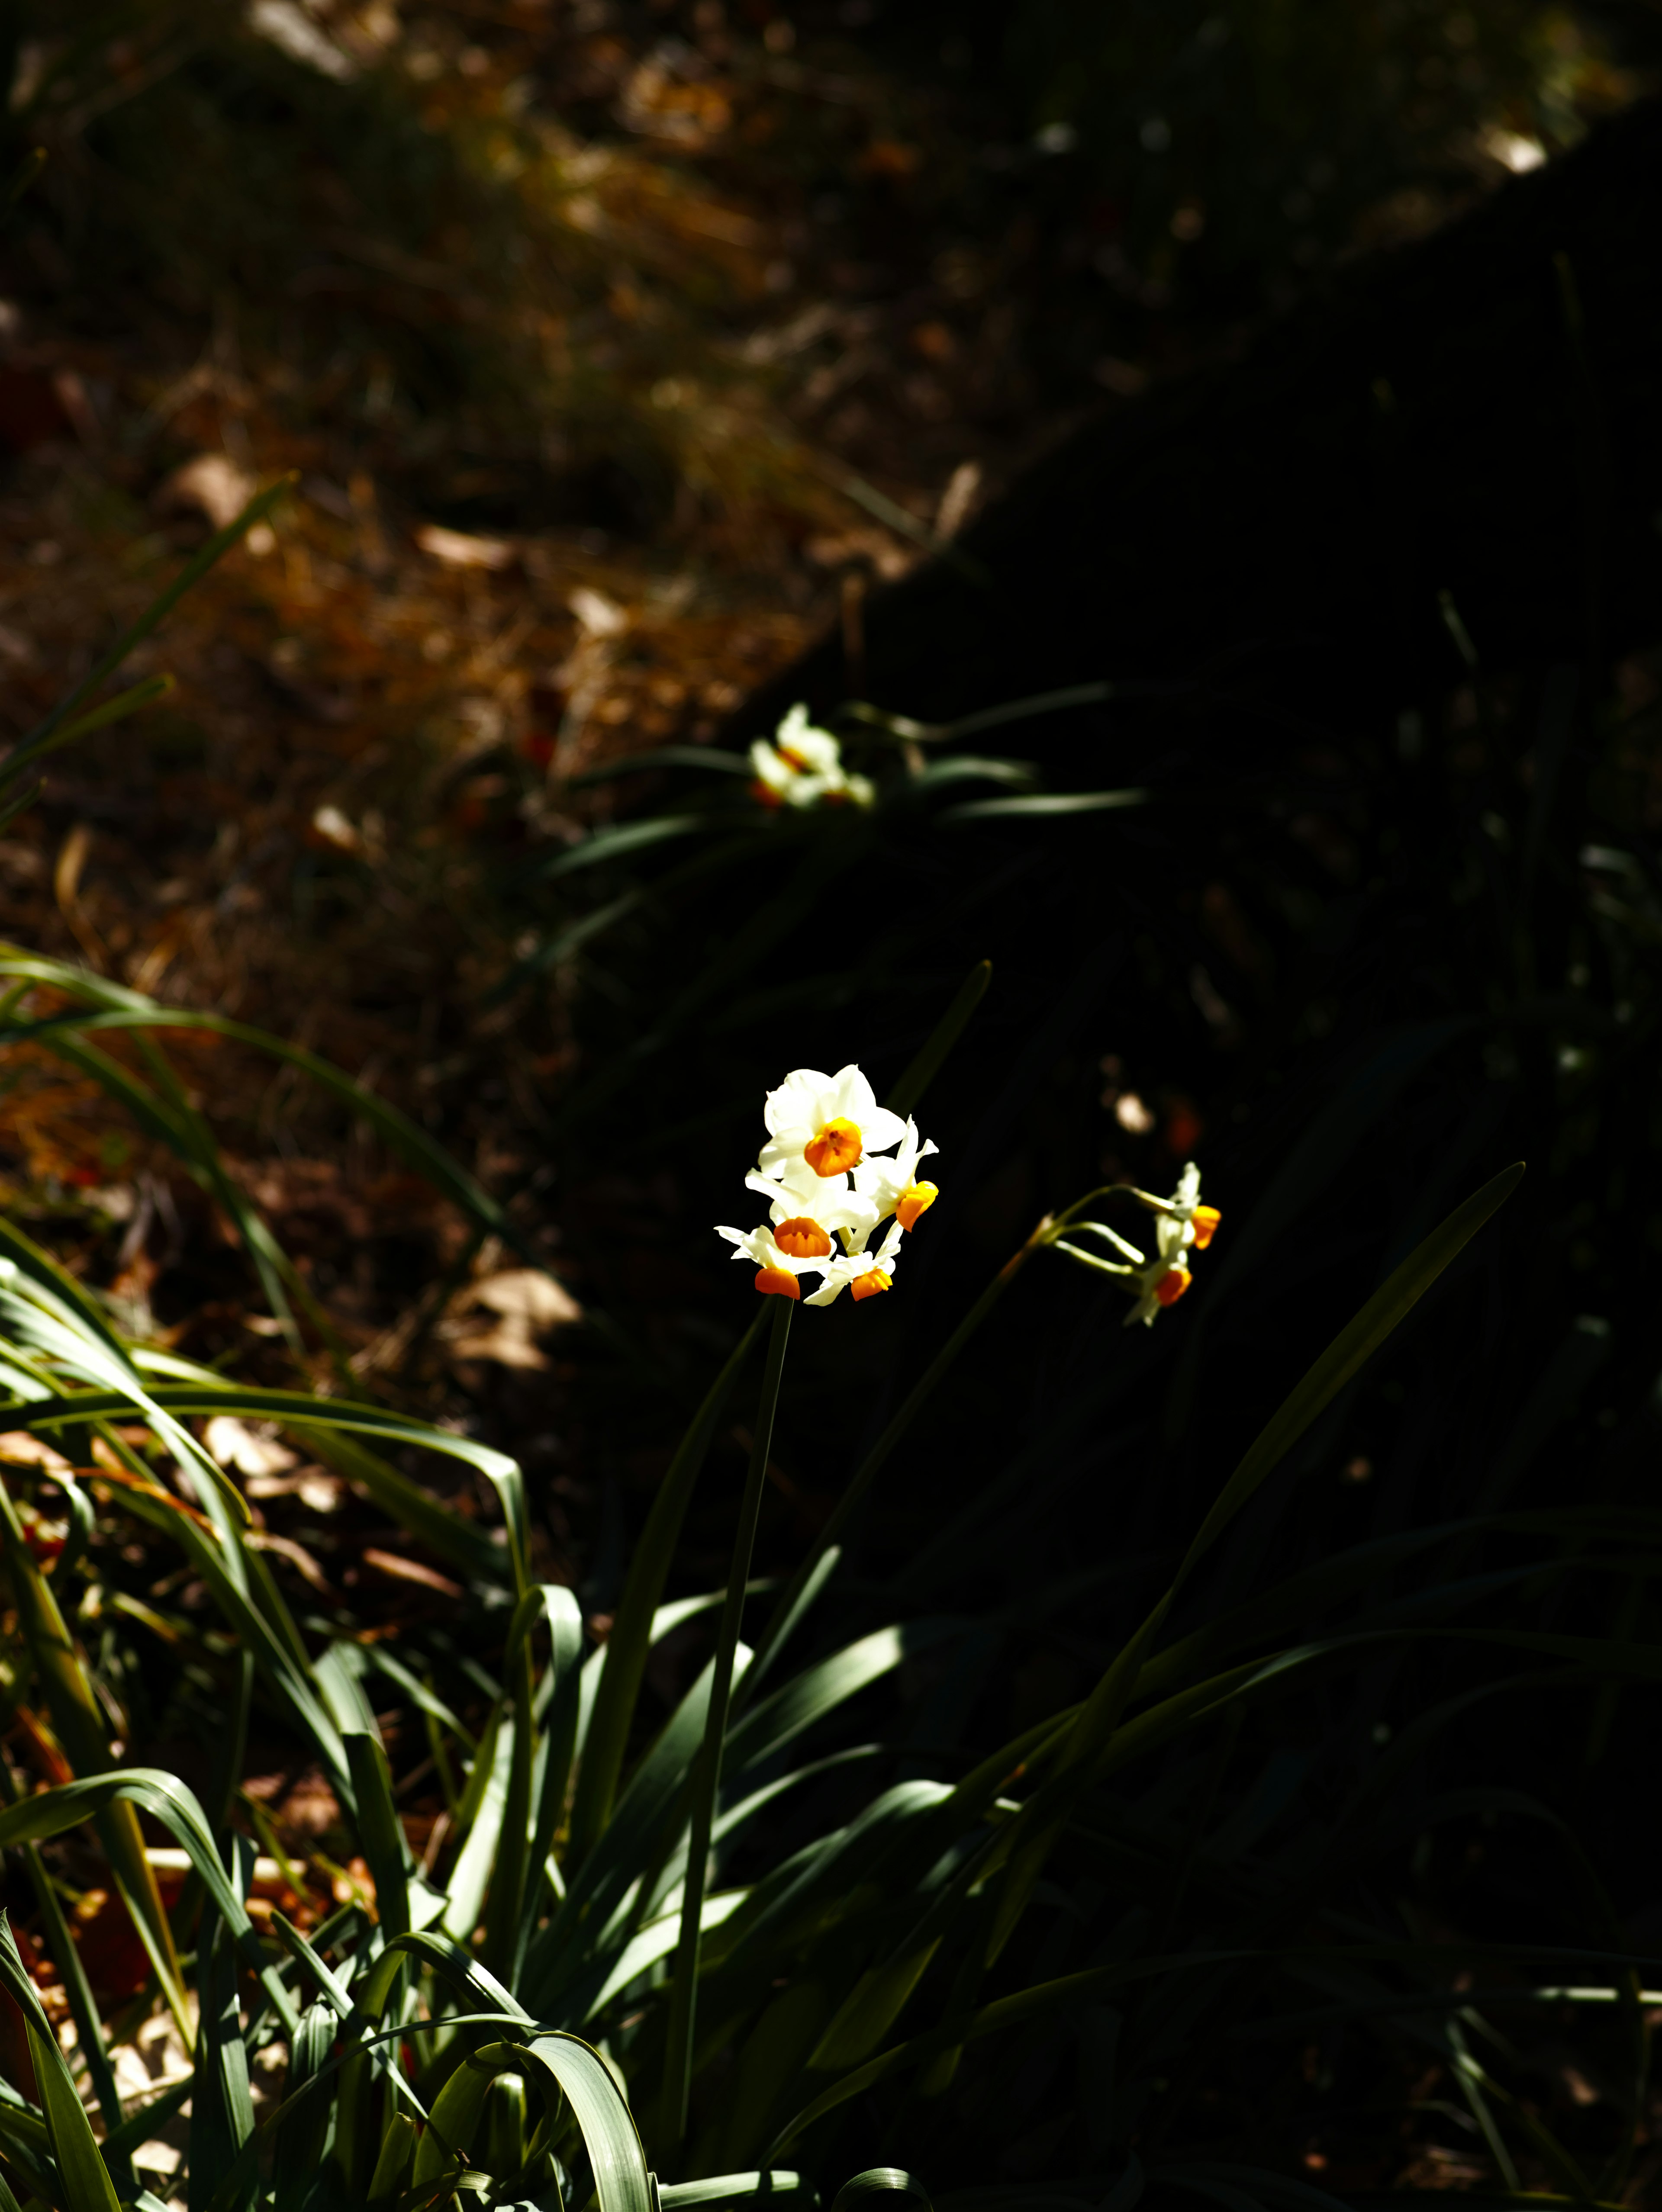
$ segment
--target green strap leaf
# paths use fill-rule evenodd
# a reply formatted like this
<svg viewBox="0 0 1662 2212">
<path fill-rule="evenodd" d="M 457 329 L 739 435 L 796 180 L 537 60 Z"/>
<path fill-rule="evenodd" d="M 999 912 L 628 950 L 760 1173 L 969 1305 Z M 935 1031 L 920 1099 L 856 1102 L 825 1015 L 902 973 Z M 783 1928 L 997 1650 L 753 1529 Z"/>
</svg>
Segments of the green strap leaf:
<svg viewBox="0 0 1662 2212">
<path fill-rule="evenodd" d="M 61 2212 L 119 2212 L 119 2203 L 69 2067 L 20 1954 L 5 1913 L 0 1911 L 0 1984 L 21 2013 L 47 2135 L 62 2182 Z"/>
<path fill-rule="evenodd" d="M 545 2069 L 563 2091 L 576 2118 L 590 2159 L 600 2212 L 654 2212 L 653 2178 L 648 2172 L 640 2136 L 624 2094 L 601 2056 L 581 2039 L 563 2033 L 540 2034 L 514 2055 L 522 2064 L 527 2061 Z"/>
<path fill-rule="evenodd" d="M 411 1869 L 408 1844 L 395 1808 L 389 1765 L 379 1735 L 352 1729 L 343 1735 L 356 1802 L 358 1833 L 375 1887 L 376 1911 L 382 1928 L 389 1938 L 409 1931 L 411 1922 L 409 1878 Z"/>
<path fill-rule="evenodd" d="M 522 1252 L 527 1249 L 517 1225 L 474 1179 L 417 1122 L 323 1059 L 304 1048 L 251 1025 L 210 1012 L 161 1006 L 137 993 L 9 943 L 0 942 L 0 975 L 47 986 L 78 1002 L 76 1010 L 13 1027 L 6 1032 L 9 1042 L 46 1042 L 58 1034 L 107 1030 L 186 1030 L 220 1036 L 296 1068 L 373 1126 L 395 1153 L 462 1210 Z"/>
<path fill-rule="evenodd" d="M 866 2170 L 845 2182 L 833 2200 L 831 2212 L 852 2212 L 852 2208 L 874 2196 L 890 2194 L 912 2197 L 931 2212 L 930 2199 L 923 2185 L 916 2178 L 900 2168 L 880 2166 Z"/>
<path fill-rule="evenodd" d="M 801 2174 L 787 2169 L 768 2168 L 710 2177 L 679 2185 L 659 2184 L 658 2194 L 661 2212 L 687 2212 L 687 2208 L 710 2203 L 732 2203 L 802 2193 L 808 2186 Z"/>
<path fill-rule="evenodd" d="M 294 2002 L 261 1945 L 240 1900 L 228 1880 L 200 1807 L 193 1794 L 178 1778 L 155 1769 L 133 1768 L 48 1788 L 0 1813 L 0 1846 L 56 1838 L 116 1802 L 137 1807 L 163 1823 L 184 1847 L 220 1914 L 230 1927 L 241 1960 L 257 1977 L 285 2027 L 292 2032 L 299 2020 Z"/>
<path fill-rule="evenodd" d="M 1513 1192 L 1526 1170 L 1520 1161 L 1495 1176 L 1443 1221 L 1392 1273 L 1312 1365 L 1251 1446 L 1192 1540 L 1173 1583 L 1174 1592 L 1217 1536 L 1339 1391 L 1355 1376 L 1465 1245 Z"/>
<path fill-rule="evenodd" d="M 733 1383 L 759 1335 L 764 1316 L 759 1310 L 693 1417 L 659 1488 L 634 1553 L 622 1598 L 606 1644 L 602 1669 L 585 1742 L 571 1820 L 570 1865 L 581 1865 L 611 1817 L 659 1606 L 691 1499 Z"/>
<path fill-rule="evenodd" d="M 916 1056 L 889 1090 L 886 1103 L 890 1110 L 900 1115 L 910 1115 L 973 1015 L 991 981 L 992 963 L 984 959 L 972 969 L 939 1023 Z"/>
</svg>

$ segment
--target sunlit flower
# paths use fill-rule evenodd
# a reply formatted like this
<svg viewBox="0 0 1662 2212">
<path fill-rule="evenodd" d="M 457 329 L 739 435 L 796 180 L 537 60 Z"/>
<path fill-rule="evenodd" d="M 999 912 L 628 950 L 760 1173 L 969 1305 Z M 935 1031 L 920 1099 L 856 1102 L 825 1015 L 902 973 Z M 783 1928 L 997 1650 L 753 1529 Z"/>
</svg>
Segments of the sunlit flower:
<svg viewBox="0 0 1662 2212">
<path fill-rule="evenodd" d="M 856 1303 L 890 1289 L 903 1232 L 897 1220 L 876 1252 L 855 1252 L 838 1256 L 825 1265 L 821 1287 L 807 1297 L 807 1304 L 824 1307 L 834 1302 L 847 1287 Z"/>
<path fill-rule="evenodd" d="M 757 1267 L 756 1285 L 762 1293 L 801 1298 L 801 1276 L 817 1271 L 821 1285 L 806 1303 L 827 1305 L 848 1288 L 857 1303 L 889 1289 L 901 1240 L 936 1198 L 935 1186 L 918 1179 L 918 1167 L 937 1147 L 921 1139 L 916 1123 L 878 1105 L 871 1085 L 855 1064 L 832 1076 L 813 1069 L 795 1069 L 764 1100 L 764 1120 L 769 1133 L 746 1186 L 768 1201 L 769 1223 L 751 1232 L 724 1227 L 718 1231 Z M 892 1224 L 880 1249 L 868 1251 L 869 1240 L 886 1219 Z"/>
<path fill-rule="evenodd" d="M 815 1266 L 817 1255 L 784 1249 L 776 1240 L 771 1228 L 766 1224 L 749 1232 L 719 1225 L 716 1233 L 735 1245 L 734 1258 L 749 1261 L 758 1268 L 754 1285 L 763 1295 L 780 1295 L 796 1301 L 801 1297 L 801 1276 Z M 825 1239 L 825 1251 L 829 1253 L 831 1247 L 829 1237 Z"/>
<path fill-rule="evenodd" d="M 809 723 L 807 707 L 799 703 L 791 708 L 778 726 L 773 742 L 759 738 L 751 744 L 749 757 L 754 777 L 752 793 L 764 805 L 802 809 L 823 804 L 848 804 L 868 808 L 874 802 L 875 790 L 869 780 L 843 767 L 840 744 L 834 735 Z"/>
<path fill-rule="evenodd" d="M 856 1170 L 867 1155 L 901 1142 L 909 1127 L 899 1116 L 877 1105 L 872 1087 L 856 1065 L 850 1064 L 831 1077 L 813 1069 L 794 1070 L 764 1101 L 764 1119 L 770 1135 L 758 1157 L 760 1173 L 782 1181 L 803 1162 L 819 1177 L 828 1179 Z"/>
<path fill-rule="evenodd" d="M 840 1232 L 848 1249 L 861 1249 L 881 1218 L 877 1204 L 861 1191 L 851 1188 L 847 1176 L 821 1176 L 803 1159 L 794 1159 L 775 1178 L 756 1170 L 746 1176 L 746 1187 L 768 1200 L 775 1240 L 782 1250 L 795 1257 L 815 1260 L 829 1256 L 834 1249 L 832 1232 Z"/>
<path fill-rule="evenodd" d="M 937 1185 L 918 1179 L 916 1170 L 922 1159 L 938 1152 L 933 1141 L 921 1141 L 915 1121 L 908 1118 L 904 1138 L 892 1158 L 864 1158 L 851 1171 L 855 1189 L 869 1199 L 874 1208 L 874 1224 L 893 1214 L 903 1231 L 910 1231 L 939 1195 Z"/>
</svg>

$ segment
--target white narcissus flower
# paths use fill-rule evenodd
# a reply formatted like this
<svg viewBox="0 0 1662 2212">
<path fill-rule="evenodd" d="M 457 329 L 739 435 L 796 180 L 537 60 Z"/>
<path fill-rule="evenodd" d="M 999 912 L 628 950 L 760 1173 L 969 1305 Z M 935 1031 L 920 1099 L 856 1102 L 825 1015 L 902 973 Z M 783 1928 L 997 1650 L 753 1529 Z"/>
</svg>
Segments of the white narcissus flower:
<svg viewBox="0 0 1662 2212">
<path fill-rule="evenodd" d="M 829 1257 L 834 1250 L 833 1232 L 841 1232 L 849 1249 L 861 1249 L 880 1218 L 877 1206 L 861 1192 L 850 1188 L 847 1176 L 820 1176 L 802 1159 L 790 1164 L 777 1180 L 754 1170 L 746 1177 L 746 1187 L 767 1199 L 775 1241 L 788 1255 L 810 1261 Z"/>
<path fill-rule="evenodd" d="M 757 1267 L 756 1287 L 764 1293 L 801 1298 L 800 1276 L 816 1271 L 822 1285 L 806 1303 L 828 1305 L 847 1287 L 857 1302 L 889 1289 L 902 1237 L 935 1200 L 935 1186 L 918 1180 L 918 1165 L 937 1148 L 921 1139 L 915 1122 L 878 1106 L 873 1090 L 857 1066 L 850 1064 L 832 1075 L 808 1068 L 794 1071 L 764 1101 L 764 1118 L 770 1134 L 746 1186 L 768 1200 L 770 1222 L 751 1232 L 724 1227 L 717 1231 Z M 869 1240 L 883 1221 L 892 1217 L 892 1224 L 880 1249 L 868 1252 Z M 886 1146 L 898 1146 L 892 1157 L 881 1155 Z"/>
<path fill-rule="evenodd" d="M 847 1287 L 856 1303 L 890 1289 L 903 1231 L 897 1221 L 875 1253 L 855 1252 L 833 1259 L 824 1268 L 824 1279 L 819 1289 L 806 1298 L 807 1304 L 824 1307 L 834 1302 Z"/>
<path fill-rule="evenodd" d="M 801 1276 L 815 1264 L 814 1259 L 783 1249 L 776 1240 L 770 1226 L 765 1224 L 749 1232 L 718 1224 L 716 1233 L 735 1245 L 734 1259 L 749 1261 L 757 1267 L 755 1287 L 763 1295 L 782 1295 L 794 1301 L 801 1298 Z"/>
<path fill-rule="evenodd" d="M 936 1184 L 917 1179 L 918 1164 L 939 1150 L 933 1141 L 921 1141 L 914 1120 L 908 1118 L 903 1139 L 892 1158 L 864 1158 L 851 1172 L 855 1188 L 873 1202 L 875 1222 L 893 1214 L 903 1231 L 910 1231 L 939 1194 Z"/>
<path fill-rule="evenodd" d="M 849 1064 L 832 1077 L 810 1068 L 794 1071 L 764 1101 L 764 1115 L 769 1135 L 758 1160 L 761 1174 L 781 1180 L 801 1163 L 823 1180 L 840 1176 L 858 1167 L 867 1154 L 899 1143 L 909 1126 L 898 1115 L 877 1104 L 873 1089 L 856 1065 Z"/>
<path fill-rule="evenodd" d="M 1133 1291 L 1136 1300 L 1123 1324 L 1128 1328 L 1140 1322 L 1151 1327 L 1158 1311 L 1174 1304 L 1191 1287 L 1191 1273 L 1181 1261 L 1190 1241 L 1190 1224 L 1172 1216 L 1160 1216 L 1156 1222 L 1156 1254 L 1131 1274 L 1127 1286 Z"/>
<path fill-rule="evenodd" d="M 794 706 L 778 726 L 773 742 L 759 738 L 751 744 L 749 757 L 755 780 L 754 793 L 767 805 L 806 808 L 822 804 L 846 803 L 868 808 L 874 801 L 875 791 L 868 779 L 844 769 L 837 737 L 809 723 L 806 705 Z"/>
<path fill-rule="evenodd" d="M 1220 1210 L 1199 1203 L 1200 1175 L 1196 1164 L 1191 1161 L 1184 1166 L 1172 1200 L 1162 1202 L 1141 1193 L 1135 1194 L 1153 1210 L 1175 1217 L 1186 1225 L 1190 1233 L 1185 1241 L 1198 1249 L 1205 1249 L 1209 1244 L 1221 1222 Z"/>
</svg>

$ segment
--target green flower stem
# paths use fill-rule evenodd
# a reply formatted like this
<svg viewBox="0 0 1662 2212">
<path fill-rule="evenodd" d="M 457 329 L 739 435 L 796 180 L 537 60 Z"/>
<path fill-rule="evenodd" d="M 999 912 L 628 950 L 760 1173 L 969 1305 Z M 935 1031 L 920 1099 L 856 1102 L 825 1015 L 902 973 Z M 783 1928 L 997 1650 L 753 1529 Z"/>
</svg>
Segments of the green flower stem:
<svg viewBox="0 0 1662 2212">
<path fill-rule="evenodd" d="M 755 1692 L 802 1613 L 804 1594 L 829 1571 L 825 1558 L 881 1468 L 940 1381 L 1035 1250 L 1051 1242 L 1056 1224 L 1048 1216 L 996 1274 L 905 1399 L 862 1463 L 780 1597 L 764 1630 L 739 1695 L 741 1705 Z"/>
<path fill-rule="evenodd" d="M 685 2137 L 689 2106 L 702 1919 L 708 1863 L 738 1643 L 794 1303 L 782 1297 L 776 1302 L 715 1661 L 704 1737 L 693 1781 L 690 1839 L 679 1933 L 673 1968 L 661 2116 L 666 2136 L 678 2148 Z"/>
</svg>

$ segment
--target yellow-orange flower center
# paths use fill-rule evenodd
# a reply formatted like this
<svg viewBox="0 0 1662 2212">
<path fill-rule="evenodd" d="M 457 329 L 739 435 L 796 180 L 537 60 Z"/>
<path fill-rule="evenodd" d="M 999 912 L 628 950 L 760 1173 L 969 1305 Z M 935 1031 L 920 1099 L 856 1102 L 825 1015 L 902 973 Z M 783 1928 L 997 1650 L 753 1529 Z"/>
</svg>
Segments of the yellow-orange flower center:
<svg viewBox="0 0 1662 2212">
<path fill-rule="evenodd" d="M 807 1217 L 795 1217 L 778 1224 L 774 1232 L 774 1240 L 781 1250 L 791 1257 L 800 1259 L 816 1259 L 826 1256 L 831 1251 L 831 1241 L 825 1230 L 817 1222 Z"/>
<path fill-rule="evenodd" d="M 1186 1291 L 1190 1285 L 1191 1277 L 1189 1271 L 1182 1267 L 1175 1267 L 1169 1270 L 1154 1286 L 1154 1294 L 1158 1304 L 1163 1308 L 1174 1304 Z"/>
<path fill-rule="evenodd" d="M 788 766 L 798 774 L 805 775 L 809 772 L 809 763 L 806 757 L 790 747 L 781 745 L 776 747 L 778 756 Z"/>
<path fill-rule="evenodd" d="M 755 1277 L 755 1287 L 762 1295 L 779 1295 L 793 1300 L 801 1300 L 801 1288 L 798 1278 L 790 1271 L 770 1267 L 762 1267 Z"/>
<path fill-rule="evenodd" d="M 896 1205 L 896 1217 L 903 1231 L 910 1231 L 921 1216 L 935 1200 L 939 1194 L 937 1187 L 932 1183 L 914 1182 L 902 1193 Z"/>
<path fill-rule="evenodd" d="M 1208 1206 L 1196 1206 L 1190 1218 L 1193 1232 L 1193 1243 L 1196 1249 L 1204 1249 L 1209 1245 L 1220 1224 L 1221 1214 L 1218 1209 Z"/>
<path fill-rule="evenodd" d="M 891 1288 L 891 1277 L 882 1270 L 875 1268 L 853 1280 L 849 1285 L 853 1300 L 858 1302 Z"/>
<path fill-rule="evenodd" d="M 807 1163 L 822 1179 L 846 1172 L 857 1165 L 862 1155 L 862 1140 L 859 1127 L 849 1119 L 839 1118 L 828 1121 L 803 1149 Z"/>
<path fill-rule="evenodd" d="M 780 810 L 784 804 L 782 795 L 769 785 L 758 779 L 752 781 L 749 787 L 751 796 L 764 807 L 771 810 Z"/>
</svg>

